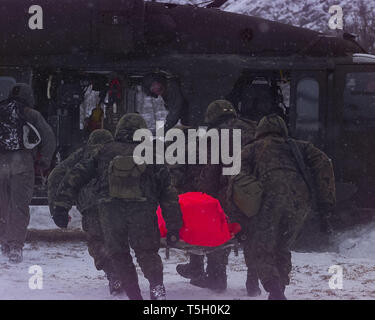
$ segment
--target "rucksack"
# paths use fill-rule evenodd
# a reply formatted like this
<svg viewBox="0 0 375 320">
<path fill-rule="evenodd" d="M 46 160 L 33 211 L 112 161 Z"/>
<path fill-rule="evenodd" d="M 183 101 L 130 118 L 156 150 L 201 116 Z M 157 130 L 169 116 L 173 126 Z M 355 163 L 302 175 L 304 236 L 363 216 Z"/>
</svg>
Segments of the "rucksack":
<svg viewBox="0 0 375 320">
<path fill-rule="evenodd" d="M 0 151 L 14 151 L 24 149 L 23 138 L 23 127 L 27 124 L 24 115 L 24 109 L 25 107 L 21 104 L 14 100 L 8 100 L 0 104 Z"/>
<path fill-rule="evenodd" d="M 239 174 L 233 178 L 231 182 L 230 188 L 228 188 L 228 199 L 233 201 L 240 211 L 248 217 L 255 216 L 259 211 L 262 203 L 263 187 L 260 181 L 256 177 L 252 175 Z"/>
<path fill-rule="evenodd" d="M 110 163 L 108 168 L 109 190 L 109 194 L 111 198 L 116 198 L 128 201 L 147 201 L 146 197 L 145 197 L 141 187 L 141 177 L 146 169 L 146 164 L 142 164 L 140 165 L 135 162 L 133 156 L 116 156 Z"/>
</svg>

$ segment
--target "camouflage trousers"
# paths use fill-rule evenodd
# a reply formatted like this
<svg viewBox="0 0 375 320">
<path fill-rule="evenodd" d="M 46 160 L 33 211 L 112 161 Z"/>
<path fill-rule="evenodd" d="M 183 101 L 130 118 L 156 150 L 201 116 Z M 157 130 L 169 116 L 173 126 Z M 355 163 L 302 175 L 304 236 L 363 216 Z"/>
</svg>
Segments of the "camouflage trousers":
<svg viewBox="0 0 375 320">
<path fill-rule="evenodd" d="M 266 291 L 270 292 L 270 287 L 277 281 L 283 288 L 289 284 L 289 274 L 292 268 L 290 247 L 293 244 L 301 229 L 304 221 L 311 209 L 307 205 L 302 203 L 296 199 L 279 194 L 270 192 L 263 201 L 262 207 L 259 213 L 254 218 L 254 227 L 250 228 L 251 232 L 245 245 L 244 250 L 246 263 L 249 269 L 248 276 L 252 273 L 256 273 Z"/>
<path fill-rule="evenodd" d="M 8 153 L 6 156 L 0 155 L 0 243 L 11 248 L 22 248 L 26 239 L 27 229 L 30 220 L 29 205 L 32 199 L 34 184 L 34 175 L 33 162 L 30 154 L 26 153 L 19 159 Z"/>
<path fill-rule="evenodd" d="M 106 274 L 113 273 L 113 268 L 111 262 L 107 255 L 105 248 L 104 237 L 101 224 L 99 217 L 99 211 L 98 207 L 91 207 L 91 208 L 82 212 L 82 229 L 86 234 L 88 250 L 90 256 L 94 259 L 94 263 L 97 270 L 103 270 Z"/>
<path fill-rule="evenodd" d="M 130 287 L 138 286 L 138 278 L 135 266 L 130 253 L 130 247 L 134 250 L 135 256 L 141 269 L 151 286 L 155 286 L 163 283 L 163 266 L 161 258 L 158 253 L 160 246 L 160 234 L 158 225 L 156 212 L 150 209 L 150 205 L 146 203 L 132 203 L 114 200 L 99 205 L 99 214 L 104 236 L 106 253 L 114 262 L 115 273 L 120 276 L 125 285 Z"/>
</svg>

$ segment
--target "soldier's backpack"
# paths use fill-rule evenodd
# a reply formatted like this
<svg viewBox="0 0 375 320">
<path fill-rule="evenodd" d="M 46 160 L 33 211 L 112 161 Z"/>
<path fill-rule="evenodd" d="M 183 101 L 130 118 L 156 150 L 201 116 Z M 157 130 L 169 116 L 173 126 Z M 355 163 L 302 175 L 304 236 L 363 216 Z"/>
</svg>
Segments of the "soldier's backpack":
<svg viewBox="0 0 375 320">
<path fill-rule="evenodd" d="M 142 190 L 141 185 L 141 177 L 146 169 L 146 164 L 142 164 L 140 165 L 135 162 L 133 156 L 116 156 L 110 163 L 108 168 L 109 186 L 109 193 L 110 197 L 115 198 L 121 199 L 129 201 L 147 201 Z"/>
<path fill-rule="evenodd" d="M 263 189 L 261 182 L 252 175 L 248 175 L 240 174 L 234 177 L 228 190 L 229 195 L 228 196 L 233 202 L 247 217 L 251 217 L 257 214 L 261 206 L 262 201 Z"/>
<path fill-rule="evenodd" d="M 9 100 L 1 103 L 0 106 L 0 151 L 14 151 L 24 149 L 23 140 L 23 128 L 26 124 L 26 121 L 24 117 L 24 107 L 19 103 L 13 100 Z"/>
</svg>

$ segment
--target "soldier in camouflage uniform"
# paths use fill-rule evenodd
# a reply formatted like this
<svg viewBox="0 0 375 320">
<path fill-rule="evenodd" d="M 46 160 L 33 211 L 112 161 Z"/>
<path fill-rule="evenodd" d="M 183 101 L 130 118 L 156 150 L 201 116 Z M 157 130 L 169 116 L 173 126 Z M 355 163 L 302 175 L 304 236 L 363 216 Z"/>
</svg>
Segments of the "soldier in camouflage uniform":
<svg viewBox="0 0 375 320">
<path fill-rule="evenodd" d="M 89 253 L 93 258 L 97 270 L 103 270 L 106 274 L 109 281 L 110 291 L 112 294 L 122 292 L 117 278 L 115 275 L 110 259 L 106 256 L 103 233 L 99 219 L 98 206 L 96 199 L 96 179 L 93 179 L 79 191 L 78 196 L 74 195 L 73 201 L 77 203 L 77 209 L 82 215 L 82 229 L 86 232 L 88 249 Z M 54 216 L 54 207 L 60 203 L 55 203 L 58 189 L 64 177 L 68 175 L 71 169 L 79 162 L 83 159 L 88 157 L 96 152 L 106 144 L 114 140 L 112 135 L 108 130 L 98 129 L 91 133 L 86 146 L 79 149 L 73 153 L 66 159 L 52 170 L 48 178 L 48 199 L 51 215 Z M 65 228 L 65 223 L 58 226 Z"/>
<path fill-rule="evenodd" d="M 64 179 L 59 188 L 54 214 L 55 219 L 67 220 L 73 194 L 94 177 L 98 179 L 98 188 L 99 214 L 104 236 L 107 254 L 113 260 L 116 274 L 120 275 L 123 288 L 130 299 L 142 299 L 138 282 L 138 276 L 130 254 L 130 245 L 133 249 L 138 262 L 145 276 L 150 284 L 150 299 L 165 299 L 165 289 L 163 283 L 163 265 L 158 252 L 160 245 L 160 235 L 156 212 L 157 206 L 161 206 L 168 231 L 167 242 L 172 245 L 179 240 L 179 230 L 182 226 L 182 217 L 175 189 L 171 186 L 169 171 L 166 166 L 153 164 L 135 164 L 133 153 L 138 143 L 133 141 L 134 132 L 138 129 L 147 128 L 144 119 L 138 114 L 129 113 L 123 116 L 117 125 L 114 142 L 107 144 L 94 155 L 80 161 Z"/>
<path fill-rule="evenodd" d="M 218 100 L 211 103 L 206 110 L 205 122 L 209 125 L 208 129 L 215 129 L 219 130 L 219 137 L 221 129 L 241 129 L 241 145 L 243 146 L 251 142 L 254 138 L 255 130 L 256 126 L 255 122 L 238 118 L 236 112 L 231 103 L 225 100 Z M 231 217 L 233 213 L 229 209 L 226 203 L 226 191 L 229 177 L 222 175 L 222 170 L 223 164 L 213 165 L 208 159 L 208 165 L 204 166 L 202 169 L 199 181 L 199 190 L 208 194 L 218 199 L 227 215 Z M 194 279 L 190 282 L 195 285 L 221 291 L 226 289 L 227 285 L 226 267 L 228 260 L 230 249 L 218 251 L 211 254 L 207 255 L 207 264 L 206 275 L 202 278 Z M 233 150 L 231 144 L 228 150 Z M 207 150 L 212 150 L 209 146 Z M 232 138 L 228 139 L 231 143 Z M 256 272 L 254 276 L 256 279 Z"/>
<path fill-rule="evenodd" d="M 261 182 L 263 187 L 262 204 L 260 210 L 251 220 L 252 228 L 243 231 L 247 233 L 247 239 L 244 245 L 245 260 L 248 266 L 255 262 L 259 277 L 265 290 L 270 293 L 269 299 L 285 299 L 284 291 L 289 282 L 289 274 L 292 268 L 290 249 L 312 207 L 312 197 L 300 171 L 296 160 L 286 140 L 288 133 L 285 123 L 278 115 L 274 114 L 263 118 L 258 125 L 256 131 L 256 141 L 245 147 L 241 155 L 242 161 L 241 174 L 253 175 Z M 306 166 L 311 170 L 317 195 L 317 204 L 323 220 L 328 221 L 330 214 L 334 209 L 335 203 L 335 186 L 333 170 L 331 160 L 321 151 L 308 142 L 302 141 L 295 141 L 304 159 Z"/>
<path fill-rule="evenodd" d="M 188 161 L 189 147 L 191 147 L 188 142 L 188 130 L 194 128 L 187 126 L 179 125 L 174 128 L 183 130 L 185 137 L 185 164 L 177 164 L 169 165 L 169 168 L 171 176 L 171 180 L 173 185 L 179 194 L 183 194 L 189 192 L 199 192 L 199 180 L 201 171 L 204 165 L 199 165 L 198 152 L 196 155 L 196 164 L 189 164 Z M 177 272 L 182 276 L 189 279 L 204 277 L 204 256 L 190 254 L 189 259 L 189 263 L 185 264 L 178 264 L 176 267 Z M 197 152 L 198 148 L 194 151 Z"/>
</svg>

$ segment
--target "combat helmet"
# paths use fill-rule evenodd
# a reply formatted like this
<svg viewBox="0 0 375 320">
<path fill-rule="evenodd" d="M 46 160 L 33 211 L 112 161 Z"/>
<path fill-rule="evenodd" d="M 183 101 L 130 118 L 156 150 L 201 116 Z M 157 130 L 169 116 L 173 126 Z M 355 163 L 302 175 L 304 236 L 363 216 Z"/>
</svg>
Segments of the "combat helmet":
<svg viewBox="0 0 375 320">
<path fill-rule="evenodd" d="M 207 124 L 214 125 L 218 123 L 223 119 L 225 119 L 229 117 L 237 117 L 237 115 L 236 111 L 233 106 L 229 101 L 225 100 L 216 100 L 209 104 L 209 105 L 206 111 L 205 117 L 205 121 Z"/>
<path fill-rule="evenodd" d="M 110 131 L 109 131 L 105 129 L 96 129 L 91 133 L 87 142 L 87 145 L 91 145 L 104 144 L 114 141 L 114 139 Z"/>
<path fill-rule="evenodd" d="M 287 137 L 288 135 L 288 130 L 285 122 L 281 117 L 274 113 L 264 117 L 260 120 L 256 129 L 255 139 L 256 138 L 258 138 L 262 136 L 272 134 L 276 134 L 283 137 Z"/>
<path fill-rule="evenodd" d="M 116 127 L 115 136 L 115 140 L 122 139 L 132 139 L 132 137 L 135 131 L 139 129 L 146 129 L 147 127 L 146 123 L 144 119 L 140 114 L 136 113 L 128 113 L 121 117 Z"/>
</svg>

